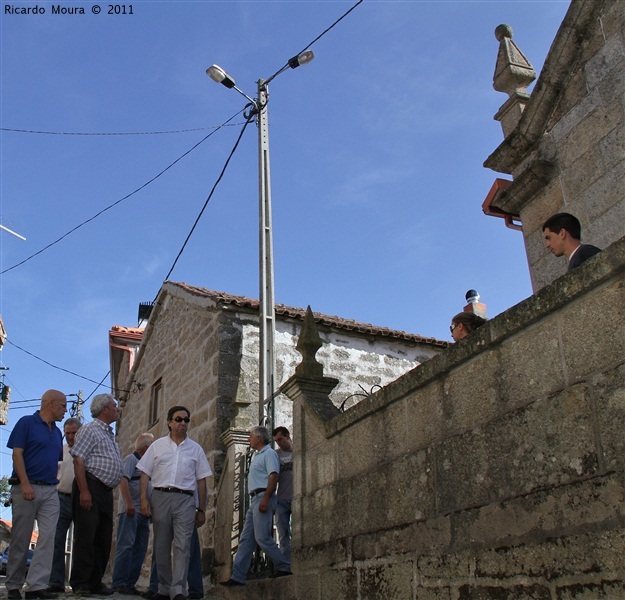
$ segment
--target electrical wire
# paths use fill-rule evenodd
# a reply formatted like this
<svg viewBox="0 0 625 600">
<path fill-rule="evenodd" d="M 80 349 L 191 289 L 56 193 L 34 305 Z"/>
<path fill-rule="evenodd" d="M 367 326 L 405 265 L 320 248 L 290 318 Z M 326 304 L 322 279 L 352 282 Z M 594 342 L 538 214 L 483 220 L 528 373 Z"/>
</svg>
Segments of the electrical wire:
<svg viewBox="0 0 625 600">
<path fill-rule="evenodd" d="M 193 233 L 201 218 L 217 187 L 223 177 L 231 159 L 235 152 L 249 123 L 254 119 L 254 114 L 249 114 L 229 155 L 225 162 L 223 167 L 208 196 L 184 242 L 163 282 L 168 280 L 184 250 Z M 247 105 L 243 110 L 247 109 L 249 105 Z"/>
<path fill-rule="evenodd" d="M 226 126 L 230 127 L 240 125 L 240 124 L 223 124 L 220 126 L 202 127 L 187 129 L 164 131 L 130 132 L 64 132 L 22 129 L 12 128 L 0 128 L 0 131 L 19 133 L 25 133 L 45 135 L 81 136 L 118 136 L 141 135 L 160 135 L 184 133 L 199 131 L 204 131 L 210 129 L 216 130 L 222 127 Z"/>
<path fill-rule="evenodd" d="M 58 370 L 62 371 L 80 378 L 87 381 L 100 385 L 99 382 L 71 371 L 58 366 L 51 363 L 28 351 L 14 343 L 10 339 L 6 338 L 5 342 L 18 349 L 32 357 Z"/>
<path fill-rule="evenodd" d="M 320 34 L 311 42 L 299 52 L 295 55 L 298 56 L 307 50 L 346 17 L 365 0 L 358 0 L 358 2 L 354 5 L 347 11 L 338 19 L 331 25 L 327 28 Z M 267 84 L 284 71 L 291 66 L 289 64 L 287 61 L 287 64 L 280 69 L 270 77 L 265 80 L 265 84 Z"/>
<path fill-rule="evenodd" d="M 74 232 L 97 218 L 101 215 L 145 188 L 161 176 L 189 154 L 220 129 L 231 121 L 243 111 L 240 110 L 231 117 L 220 126 L 208 134 L 201 140 L 162 170 L 156 175 L 143 184 L 138 188 L 101 210 L 93 216 L 73 228 L 57 239 L 23 260 L 6 269 L 0 271 L 0 276 L 24 264 L 60 242 Z"/>
</svg>

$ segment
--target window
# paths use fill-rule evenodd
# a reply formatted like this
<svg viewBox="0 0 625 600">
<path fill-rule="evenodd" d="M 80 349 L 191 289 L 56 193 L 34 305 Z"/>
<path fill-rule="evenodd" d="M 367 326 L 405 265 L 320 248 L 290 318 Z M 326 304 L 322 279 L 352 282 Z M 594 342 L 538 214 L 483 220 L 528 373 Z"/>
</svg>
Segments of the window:
<svg viewBox="0 0 625 600">
<path fill-rule="evenodd" d="M 159 420 L 162 397 L 162 379 L 159 379 L 152 387 L 151 392 L 149 409 L 148 428 L 154 426 Z"/>
</svg>

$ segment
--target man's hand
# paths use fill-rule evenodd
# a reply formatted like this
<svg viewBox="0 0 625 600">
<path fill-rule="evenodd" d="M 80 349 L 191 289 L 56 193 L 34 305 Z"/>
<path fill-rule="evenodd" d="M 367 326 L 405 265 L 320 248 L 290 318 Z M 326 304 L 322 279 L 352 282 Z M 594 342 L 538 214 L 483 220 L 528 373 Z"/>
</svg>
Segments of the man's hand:
<svg viewBox="0 0 625 600">
<path fill-rule="evenodd" d="M 131 505 L 127 505 L 126 511 L 126 515 L 130 518 L 132 518 L 135 516 L 136 512 L 136 510 L 133 504 L 129 504 Z"/>
<path fill-rule="evenodd" d="M 266 512 L 269 504 L 269 499 L 265 494 L 260 501 L 258 507 L 259 511 L 263 513 Z"/>
<path fill-rule="evenodd" d="M 84 510 L 90 511 L 93 506 L 92 501 L 92 497 L 88 489 L 80 492 L 80 507 Z"/>
<path fill-rule="evenodd" d="M 195 527 L 198 528 L 202 526 L 206 521 L 206 517 L 204 512 L 196 511 L 195 518 Z"/>
<path fill-rule="evenodd" d="M 23 483 L 25 484 L 21 484 L 21 490 L 23 498 L 27 501 L 33 501 L 35 498 L 35 493 L 33 487 L 29 484 L 31 483 Z"/>
<path fill-rule="evenodd" d="M 140 503 L 140 512 L 144 517 L 149 518 L 151 517 L 151 513 L 150 504 L 147 498 L 142 497 Z"/>
</svg>

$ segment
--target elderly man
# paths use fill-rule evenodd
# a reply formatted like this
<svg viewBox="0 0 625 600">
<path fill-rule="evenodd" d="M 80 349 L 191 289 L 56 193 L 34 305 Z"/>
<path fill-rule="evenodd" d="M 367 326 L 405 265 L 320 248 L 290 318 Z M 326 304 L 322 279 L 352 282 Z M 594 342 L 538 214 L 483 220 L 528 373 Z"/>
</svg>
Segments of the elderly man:
<svg viewBox="0 0 625 600">
<path fill-rule="evenodd" d="M 135 585 L 139 578 L 144 559 L 147 551 L 150 529 L 150 522 L 148 518 L 140 514 L 140 484 L 141 472 L 136 467 L 138 463 L 154 440 L 154 436 L 150 433 L 143 433 L 136 438 L 134 452 L 123 459 L 122 464 L 123 476 L 120 486 L 117 537 L 112 586 L 115 591 L 122 594 L 138 595 Z"/>
<path fill-rule="evenodd" d="M 67 406 L 66 396 L 58 390 L 48 390 L 42 396 L 40 409 L 31 415 L 20 418 L 10 434 L 7 446 L 12 449 L 13 471 L 11 479 L 12 517 L 13 521 L 10 552 L 8 560 L 6 585 L 9 600 L 21 600 L 21 588 L 26 580 L 25 596 L 27 600 L 56 598 L 56 595 L 47 591 L 54 549 L 54 540 L 59 511 L 59 501 L 56 489 L 58 463 L 62 458 L 62 435 L 55 422 L 63 420 Z M 27 556 L 35 519 L 39 530 L 38 542 L 27 576 L 26 571 Z"/>
<path fill-rule="evenodd" d="M 47 591 L 65 593 L 66 562 L 66 551 L 67 533 L 72 522 L 73 518 L 71 494 L 74 476 L 73 458 L 68 450 L 74 445 L 76 433 L 82 424 L 80 420 L 74 417 L 69 417 L 63 425 L 66 442 L 63 446 L 63 461 L 59 463 L 58 474 L 59 483 L 57 489 L 60 510 L 56 530 L 54 545 L 54 553 L 50 578 Z"/>
<path fill-rule="evenodd" d="M 212 473 L 203 448 L 188 437 L 187 432 L 190 421 L 190 411 L 182 406 L 174 406 L 168 410 L 167 421 L 169 435 L 156 440 L 138 463 L 137 467 L 142 473 L 140 482 L 141 504 L 141 514 L 152 519 L 154 530 L 154 549 L 156 556 L 159 585 L 158 596 L 178 600 L 186 600 L 186 586 L 190 556 L 191 540 L 194 528 L 204 525 L 207 496 L 206 480 Z M 153 487 L 151 502 L 147 494 L 149 477 Z M 173 570 L 171 563 L 173 541 Z M 197 507 L 194 496 L 197 492 Z"/>
<path fill-rule="evenodd" d="M 275 493 L 280 469 L 278 454 L 270 447 L 271 439 L 269 431 L 264 427 L 259 426 L 250 429 L 250 447 L 256 451 L 251 462 L 248 475 L 248 487 L 250 498 L 250 506 L 246 514 L 243 531 L 239 539 L 239 546 L 234 560 L 231 578 L 222 584 L 228 586 L 240 586 L 245 584 L 255 548 L 257 543 L 272 562 L 276 571 L 276 577 L 291 575 L 290 562 L 278 547 L 272 536 L 272 522 L 277 502 Z"/>
<path fill-rule="evenodd" d="M 110 595 L 114 591 L 103 584 L 102 578 L 106 570 L 112 543 L 113 515 L 113 490 L 122 480 L 122 469 L 120 453 L 114 438 L 114 432 L 110 425 L 119 418 L 119 410 L 112 394 L 100 394 L 93 398 L 90 409 L 93 420 L 82 427 L 77 433 L 75 443 L 70 452 L 74 458 L 75 478 L 72 493 L 75 534 L 74 539 L 73 564 L 70 582 L 74 592 L 79 595 Z"/>
</svg>

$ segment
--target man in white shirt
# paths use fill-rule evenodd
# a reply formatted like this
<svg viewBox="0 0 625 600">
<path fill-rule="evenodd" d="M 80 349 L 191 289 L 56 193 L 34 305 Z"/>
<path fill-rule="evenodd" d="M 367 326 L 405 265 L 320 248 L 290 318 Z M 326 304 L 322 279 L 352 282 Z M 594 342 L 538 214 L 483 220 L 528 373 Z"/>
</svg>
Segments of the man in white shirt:
<svg viewBox="0 0 625 600">
<path fill-rule="evenodd" d="M 154 550 L 156 557 L 159 583 L 157 600 L 186 600 L 186 586 L 193 528 L 202 526 L 205 521 L 205 510 L 207 498 L 207 479 L 212 473 L 203 448 L 187 436 L 190 419 L 190 411 L 182 406 L 174 406 L 168 410 L 167 423 L 170 434 L 155 441 L 136 466 L 142 473 L 140 483 L 140 500 L 141 514 L 152 518 L 154 533 Z M 148 483 L 151 478 L 152 496 L 148 499 Z M 173 541 L 173 569 L 171 558 Z M 197 508 L 194 496 L 197 491 Z"/>
<path fill-rule="evenodd" d="M 63 446 L 63 461 L 59 463 L 59 467 L 57 476 L 59 480 L 57 487 L 60 508 L 55 537 L 52 569 L 47 592 L 65 593 L 66 557 L 66 548 L 67 534 L 73 519 L 72 510 L 72 488 L 74 477 L 74 471 L 73 458 L 68 450 L 74 445 L 76 433 L 82 424 L 79 418 L 71 417 L 64 422 L 64 435 L 66 442 Z"/>
</svg>

